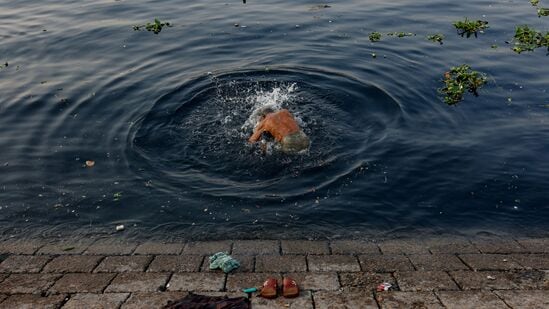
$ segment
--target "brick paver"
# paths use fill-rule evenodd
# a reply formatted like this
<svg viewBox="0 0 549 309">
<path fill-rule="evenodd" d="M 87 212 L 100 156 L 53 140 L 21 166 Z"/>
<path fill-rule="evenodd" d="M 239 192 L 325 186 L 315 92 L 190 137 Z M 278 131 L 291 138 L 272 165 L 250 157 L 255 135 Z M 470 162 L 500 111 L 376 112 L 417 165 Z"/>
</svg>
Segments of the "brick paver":
<svg viewBox="0 0 549 309">
<path fill-rule="evenodd" d="M 175 273 L 171 278 L 166 288 L 170 291 L 219 291 L 223 290 L 224 285 L 225 281 L 225 275 L 217 273 Z"/>
<path fill-rule="evenodd" d="M 52 258 L 51 256 L 43 256 L 21 255 L 11 255 L 0 264 L 0 273 L 39 273 L 42 269 Z"/>
<path fill-rule="evenodd" d="M 313 305 L 311 292 L 305 291 L 300 293 L 299 297 L 289 299 L 283 297 L 279 297 L 275 299 L 266 299 L 259 297 L 255 297 L 251 299 L 252 309 L 288 309 L 286 308 L 294 309 L 313 309 Z"/>
<path fill-rule="evenodd" d="M 0 283 L 0 293 L 7 294 L 16 294 L 20 293 L 25 294 L 38 294 L 47 290 L 61 275 L 57 274 L 12 274 Z"/>
<path fill-rule="evenodd" d="M 63 309 L 80 309 L 84 308 L 89 309 L 95 309 L 118 308 L 128 297 L 130 293 L 109 293 L 101 294 L 83 293 L 79 293 L 71 296 L 68 302 L 64 304 Z"/>
<path fill-rule="evenodd" d="M 203 257 L 198 255 L 182 255 L 178 256 L 160 255 L 161 256 L 156 256 L 149 266 L 147 272 L 198 272 L 202 263 Z"/>
<path fill-rule="evenodd" d="M 549 237 L 545 238 L 536 238 L 518 239 L 517 242 L 529 252 L 532 253 L 549 253 Z"/>
<path fill-rule="evenodd" d="M 383 254 L 428 254 L 429 252 L 427 245 L 418 239 L 397 239 L 393 240 L 388 240 L 377 243 Z"/>
<path fill-rule="evenodd" d="M 356 257 L 348 255 L 312 255 L 307 257 L 309 268 L 310 271 L 317 272 L 330 271 L 328 272 L 339 271 L 360 271 L 360 266 Z"/>
<path fill-rule="evenodd" d="M 90 239 L 82 239 L 80 240 L 58 241 L 52 242 L 54 243 L 49 243 L 43 246 L 38 250 L 37 254 L 54 255 L 61 255 L 80 254 L 86 250 L 91 244 L 94 241 Z"/>
<path fill-rule="evenodd" d="M 468 267 L 458 258 L 454 255 L 450 254 L 438 254 L 434 255 L 428 254 L 413 254 L 408 256 L 410 260 L 417 270 L 424 271 L 433 271 L 437 270 L 442 271 L 455 270 L 468 269 Z"/>
<path fill-rule="evenodd" d="M 63 294 L 56 295 L 52 295 L 45 297 L 39 295 L 25 294 L 20 295 L 13 295 L 8 298 L 0 304 L 0 309 L 28 308 L 55 309 L 59 307 L 64 301 L 67 296 Z"/>
<path fill-rule="evenodd" d="M 454 279 L 462 290 L 472 290 L 485 289 L 489 290 L 496 289 L 518 289 L 519 287 L 516 283 L 512 282 L 508 277 L 507 273 L 498 271 L 482 271 L 478 272 L 464 271 L 454 271 L 449 273 Z"/>
<path fill-rule="evenodd" d="M 362 255 L 358 257 L 363 271 L 378 272 L 384 272 L 407 271 L 413 271 L 414 269 L 413 265 L 407 257 L 403 255 Z"/>
<path fill-rule="evenodd" d="M 275 240 L 242 240 L 233 242 L 232 254 L 249 255 L 277 254 L 279 254 L 280 250 L 279 241 Z"/>
<path fill-rule="evenodd" d="M 55 258 L 45 266 L 42 272 L 47 273 L 82 273 L 91 272 L 99 263 L 99 261 L 104 257 L 100 256 L 71 255 L 67 256 L 59 256 Z"/>
<path fill-rule="evenodd" d="M 476 308 L 480 309 L 497 308 L 507 308 L 506 304 L 496 295 L 489 291 L 438 291 L 436 293 L 443 304 L 446 308 L 451 309 Z"/>
<path fill-rule="evenodd" d="M 257 272 L 302 272 L 307 271 L 307 267 L 306 260 L 304 255 L 287 255 L 283 256 L 273 255 L 265 255 L 256 257 L 255 270 Z"/>
<path fill-rule="evenodd" d="M 342 240 L 337 240 L 330 243 L 332 254 L 380 254 L 380 250 L 376 243 L 364 241 Z"/>
<path fill-rule="evenodd" d="M 134 309 L 157 308 L 161 308 L 166 305 L 170 301 L 175 301 L 185 297 L 187 294 L 187 292 L 160 292 L 146 293 L 139 292 L 133 293 L 131 295 L 122 306 L 121 309 Z"/>
<path fill-rule="evenodd" d="M 423 240 L 423 243 L 428 247 L 429 251 L 433 254 L 450 254 L 481 253 L 467 238 L 457 237 L 441 237 L 439 238 L 428 238 Z"/>
<path fill-rule="evenodd" d="M 206 242 L 192 242 L 188 243 L 184 246 L 183 253 L 189 255 L 193 254 L 198 255 L 212 255 L 218 252 L 222 252 L 231 253 L 231 249 L 232 243 L 231 241 L 208 241 Z"/>
<path fill-rule="evenodd" d="M 137 273 L 134 272 L 130 273 L 119 273 L 109 285 L 105 290 L 105 292 L 153 292 L 161 290 L 165 290 L 167 281 L 169 277 L 169 273 Z"/>
<path fill-rule="evenodd" d="M 94 270 L 94 272 L 112 272 L 116 273 L 121 272 L 141 272 L 145 271 L 145 270 L 152 260 L 152 256 L 107 256 Z"/>
<path fill-rule="evenodd" d="M 335 291 L 340 288 L 340 284 L 338 278 L 338 274 L 334 272 L 332 273 L 327 272 L 319 273 L 301 272 L 299 273 L 288 273 L 283 275 L 283 277 L 289 277 L 295 280 L 298 284 L 300 289 L 305 290 L 322 290 Z"/>
<path fill-rule="evenodd" d="M 39 241 L 35 241 L 23 240 L 19 241 L 11 240 L 6 241 L 0 241 L 0 254 L 34 254 L 38 249 L 44 245 L 44 243 Z"/>
<path fill-rule="evenodd" d="M 173 243 L 162 243 L 148 242 L 140 245 L 135 249 L 134 254 L 145 255 L 163 255 L 176 254 L 174 255 L 180 254 L 183 249 L 183 244 Z"/>
<path fill-rule="evenodd" d="M 246 240 L 196 241 L 185 243 L 131 243 L 117 234 L 113 238 L 52 241 L 0 241 L 0 308 L 81 308 L 160 308 L 170 300 L 180 299 L 190 292 L 216 296 L 224 295 L 240 296 L 242 287 L 260 287 L 267 278 L 274 277 L 281 283 L 284 275 L 296 280 L 302 292 L 301 296 L 295 299 L 278 298 L 274 300 L 252 297 L 254 308 L 363 308 L 484 308 L 549 308 L 549 271 L 548 238 L 521 238 L 517 240 L 508 237 L 484 236 L 471 239 L 464 237 L 435 237 L 385 240 L 379 241 L 331 240 Z M 241 263 L 241 267 L 227 275 L 220 270 L 209 270 L 209 255 L 220 251 L 228 252 Z M 377 292 L 375 287 L 384 282 L 392 283 L 392 290 Z"/>
<path fill-rule="evenodd" d="M 313 293 L 313 297 L 316 309 L 352 309 L 356 308 L 367 309 L 377 309 L 378 307 L 371 293 L 365 293 L 362 291 L 319 291 Z"/>
<path fill-rule="evenodd" d="M 519 264 L 526 268 L 532 269 L 549 270 L 549 254 L 514 254 L 510 257 Z"/>
<path fill-rule="evenodd" d="M 282 240 L 281 243 L 282 253 L 285 254 L 330 254 L 329 246 L 327 241 L 320 241 L 298 240 Z"/>
<path fill-rule="evenodd" d="M 380 305 L 381 309 L 406 308 L 419 308 L 440 309 L 444 308 L 436 296 L 433 292 L 412 292 L 390 291 L 376 293 L 376 299 Z"/>
<path fill-rule="evenodd" d="M 458 256 L 469 266 L 474 270 L 504 270 L 519 269 L 523 267 L 515 261 L 512 256 L 501 254 L 463 254 Z"/>
<path fill-rule="evenodd" d="M 402 291 L 425 291 L 448 290 L 457 290 L 458 288 L 452 279 L 448 275 L 446 272 L 440 271 L 415 271 L 413 272 L 396 272 L 395 275 L 399 286 Z"/>
<path fill-rule="evenodd" d="M 509 305 L 513 308 L 549 308 L 549 292 L 546 290 L 533 290 L 529 291 L 509 290 L 498 290 L 493 292 L 500 297 Z"/>
<path fill-rule="evenodd" d="M 341 285 L 344 287 L 359 287 L 368 290 L 374 290 L 381 283 L 389 283 L 396 288 L 396 282 L 394 278 L 390 273 L 385 273 L 356 272 L 356 273 L 339 273 Z"/>
<path fill-rule="evenodd" d="M 530 251 L 523 247 L 516 241 L 512 239 L 505 239 L 492 237 L 490 238 L 484 238 L 472 239 L 472 243 L 483 253 L 495 253 L 493 254 L 502 253 L 526 253 Z"/>
<path fill-rule="evenodd" d="M 77 273 L 72 274 L 66 274 L 61 278 L 50 288 L 50 292 L 57 293 L 101 293 L 109 283 L 115 275 L 113 274 L 95 274 Z"/>
<path fill-rule="evenodd" d="M 85 250 L 84 254 L 97 255 L 126 255 L 130 254 L 134 251 L 138 244 L 117 240 L 113 241 L 111 240 L 99 240 L 92 244 Z"/>
</svg>

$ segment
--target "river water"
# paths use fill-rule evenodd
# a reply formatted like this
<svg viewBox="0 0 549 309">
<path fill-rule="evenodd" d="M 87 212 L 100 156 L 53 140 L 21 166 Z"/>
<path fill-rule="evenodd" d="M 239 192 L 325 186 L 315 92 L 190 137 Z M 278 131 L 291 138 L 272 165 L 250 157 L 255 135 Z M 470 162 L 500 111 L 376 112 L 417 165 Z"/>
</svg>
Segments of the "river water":
<svg viewBox="0 0 549 309">
<path fill-rule="evenodd" d="M 0 222 L 2 235 L 40 236 L 115 232 L 115 225 L 123 224 L 128 237 L 174 237 L 214 239 L 228 237 L 333 237 L 343 235 L 384 235 L 399 232 L 542 231 L 549 227 L 549 58 L 545 49 L 517 54 L 511 50 L 515 26 L 527 24 L 541 31 L 549 31 L 549 17 L 538 17 L 530 1 L 349 1 L 327 2 L 303 1 L 116 1 L 0 1 L 0 63 L 6 64 L 0 70 Z M 284 155 L 271 143 L 266 152 L 246 142 L 253 128 L 253 111 L 266 106 L 289 109 L 312 140 L 308 154 Z M 489 76 L 477 98 L 469 94 L 457 106 L 447 106 L 438 92 L 445 71 L 464 63 Z M 465 18 L 487 20 L 490 28 L 470 38 L 458 36 L 451 22 Z M 155 18 L 172 25 L 157 33 L 133 30 L 133 26 L 153 22 Z M 427 40 L 425 36 L 437 33 L 445 35 L 443 45 Z M 374 31 L 382 33 L 381 42 L 370 42 L 367 36 Z M 393 32 L 413 33 L 404 37 L 386 35 Z"/>
</svg>

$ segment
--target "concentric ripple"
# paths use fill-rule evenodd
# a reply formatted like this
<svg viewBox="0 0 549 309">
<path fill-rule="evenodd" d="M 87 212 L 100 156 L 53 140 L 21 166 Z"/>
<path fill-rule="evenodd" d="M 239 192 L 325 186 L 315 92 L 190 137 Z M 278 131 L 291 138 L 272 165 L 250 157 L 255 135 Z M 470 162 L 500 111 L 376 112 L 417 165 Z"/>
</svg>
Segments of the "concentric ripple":
<svg viewBox="0 0 549 309">
<path fill-rule="evenodd" d="M 258 70 L 203 76 L 182 85 L 173 91 L 162 96 L 146 114 L 136 122 L 129 137 L 128 160 L 131 167 L 138 175 L 159 189 L 174 192 L 192 192 L 215 197 L 237 197 L 242 199 L 295 197 L 327 186 L 379 156 L 384 151 L 383 143 L 387 128 L 395 125 L 401 117 L 401 110 L 398 102 L 381 89 L 350 77 L 332 73 L 301 69 L 297 70 Z M 277 150 L 276 144 L 269 143 L 266 152 L 258 145 L 251 145 L 246 142 L 252 132 L 257 110 L 266 106 L 288 109 L 293 113 L 304 131 L 312 139 L 309 153 L 298 155 L 286 155 Z"/>
</svg>

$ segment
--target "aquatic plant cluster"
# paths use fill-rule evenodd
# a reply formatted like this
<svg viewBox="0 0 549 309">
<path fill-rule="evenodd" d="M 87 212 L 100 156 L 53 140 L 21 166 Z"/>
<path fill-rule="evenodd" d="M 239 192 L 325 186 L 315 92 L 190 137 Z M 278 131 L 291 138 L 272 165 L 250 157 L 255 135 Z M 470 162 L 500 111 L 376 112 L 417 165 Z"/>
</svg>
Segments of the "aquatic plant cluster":
<svg viewBox="0 0 549 309">
<path fill-rule="evenodd" d="M 485 74 L 471 70 L 470 66 L 465 64 L 456 67 L 452 67 L 451 70 L 444 74 L 444 82 L 445 86 L 438 91 L 445 95 L 443 100 L 449 105 L 455 105 L 461 101 L 466 90 L 476 96 L 478 96 L 477 90 L 487 82 L 487 78 Z"/>
<path fill-rule="evenodd" d="M 475 38 L 480 31 L 481 34 L 484 30 L 488 28 L 488 22 L 486 21 L 480 20 L 472 21 L 467 19 L 469 18 L 465 18 L 465 20 L 461 21 L 457 21 L 453 22 L 454 27 L 457 29 L 459 35 L 469 37 L 474 34 Z"/>
<path fill-rule="evenodd" d="M 547 47 L 549 53 L 549 31 L 544 34 L 534 29 L 527 26 L 526 24 L 522 26 L 517 26 L 514 37 L 514 44 L 513 51 L 519 54 L 524 51 L 532 51 L 537 48 L 543 47 Z"/>
<path fill-rule="evenodd" d="M 154 33 L 157 34 L 161 32 L 164 26 L 169 27 L 173 26 L 168 22 L 162 22 L 159 20 L 155 18 L 154 22 L 152 23 L 147 23 L 144 25 L 137 25 L 133 26 L 134 31 L 138 31 L 144 28 L 145 29 Z"/>
</svg>

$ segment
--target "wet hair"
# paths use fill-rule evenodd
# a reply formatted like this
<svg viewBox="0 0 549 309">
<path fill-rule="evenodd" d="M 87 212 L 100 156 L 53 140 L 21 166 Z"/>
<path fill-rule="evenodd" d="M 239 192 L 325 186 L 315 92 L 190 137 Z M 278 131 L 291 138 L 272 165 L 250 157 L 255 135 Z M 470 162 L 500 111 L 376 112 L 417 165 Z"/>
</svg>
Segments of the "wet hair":
<svg viewBox="0 0 549 309">
<path fill-rule="evenodd" d="M 268 114 L 270 113 L 274 113 L 276 111 L 273 108 L 269 107 L 265 107 L 260 111 L 258 112 L 260 113 L 258 113 L 260 117 L 264 117 Z"/>
</svg>

